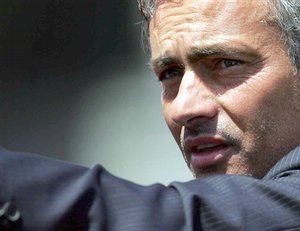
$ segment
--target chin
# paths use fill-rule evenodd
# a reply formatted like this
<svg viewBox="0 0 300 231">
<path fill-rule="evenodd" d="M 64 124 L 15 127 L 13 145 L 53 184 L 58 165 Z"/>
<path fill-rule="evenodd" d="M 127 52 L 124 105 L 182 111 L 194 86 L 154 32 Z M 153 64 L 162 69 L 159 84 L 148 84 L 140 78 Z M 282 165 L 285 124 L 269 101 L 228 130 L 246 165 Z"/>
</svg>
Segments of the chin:
<svg viewBox="0 0 300 231">
<path fill-rule="evenodd" d="M 221 169 L 217 166 L 209 166 L 204 168 L 198 169 L 192 169 L 193 176 L 196 178 L 198 178 L 210 176 L 216 175 L 227 174 L 227 172 L 222 169 Z"/>
</svg>

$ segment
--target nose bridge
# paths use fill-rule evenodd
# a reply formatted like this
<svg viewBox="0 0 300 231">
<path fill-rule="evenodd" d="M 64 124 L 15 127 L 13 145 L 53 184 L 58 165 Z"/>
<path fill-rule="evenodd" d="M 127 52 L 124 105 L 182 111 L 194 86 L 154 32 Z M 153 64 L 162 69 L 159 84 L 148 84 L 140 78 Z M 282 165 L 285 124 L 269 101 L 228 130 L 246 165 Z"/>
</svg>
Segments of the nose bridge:
<svg viewBox="0 0 300 231">
<path fill-rule="evenodd" d="M 200 81 L 196 79 L 194 73 L 191 71 L 187 71 L 183 77 L 181 81 L 177 95 L 175 100 L 178 107 L 184 109 L 186 112 L 186 110 L 190 110 L 193 105 L 195 97 L 198 97 L 200 88 L 202 88 L 201 85 Z"/>
<path fill-rule="evenodd" d="M 180 84 L 177 95 L 173 102 L 174 109 L 176 109 L 172 111 L 174 112 L 173 119 L 177 124 L 186 126 L 191 120 L 197 118 L 208 119 L 215 116 L 217 112 L 217 105 L 214 98 L 214 95 L 209 87 L 192 71 L 187 71 L 183 77 Z"/>
</svg>

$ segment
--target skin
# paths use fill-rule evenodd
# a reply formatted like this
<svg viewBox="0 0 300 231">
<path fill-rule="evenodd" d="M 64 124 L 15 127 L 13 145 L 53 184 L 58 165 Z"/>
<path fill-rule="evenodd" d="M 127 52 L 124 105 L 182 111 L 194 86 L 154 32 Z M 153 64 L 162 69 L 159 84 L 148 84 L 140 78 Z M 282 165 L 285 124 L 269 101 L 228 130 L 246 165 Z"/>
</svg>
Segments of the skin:
<svg viewBox="0 0 300 231">
<path fill-rule="evenodd" d="M 236 0 L 226 1 L 214 0 L 208 1 L 190 0 L 180 1 L 161 1 L 150 23 L 150 42 L 153 68 L 162 86 L 162 102 L 164 117 L 177 143 L 181 149 L 188 165 L 196 177 L 214 174 L 240 174 L 261 178 L 286 154 L 300 144 L 299 140 L 300 134 L 300 88 L 299 77 L 293 72 L 293 68 L 280 39 L 280 31 L 270 20 L 270 15 L 268 7 L 264 1 Z M 193 152 L 187 148 L 189 140 L 195 139 L 202 142 L 220 143 L 224 145 L 213 155 L 203 158 L 199 153 L 193 156 Z"/>
</svg>

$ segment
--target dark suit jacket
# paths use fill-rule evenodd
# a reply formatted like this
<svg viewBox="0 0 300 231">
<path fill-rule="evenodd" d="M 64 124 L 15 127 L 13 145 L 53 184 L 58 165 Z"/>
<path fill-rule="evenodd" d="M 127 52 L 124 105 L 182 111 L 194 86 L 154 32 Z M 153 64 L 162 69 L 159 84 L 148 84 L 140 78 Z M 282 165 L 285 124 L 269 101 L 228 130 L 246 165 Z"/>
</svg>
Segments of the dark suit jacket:
<svg viewBox="0 0 300 231">
<path fill-rule="evenodd" d="M 300 230 L 300 148 L 297 148 L 284 158 L 261 180 L 243 176 L 219 175 L 195 180 L 185 183 L 173 183 L 167 187 L 159 184 L 143 187 L 111 175 L 102 167 L 98 165 L 91 169 L 45 158 L 31 154 L 15 153 L 3 150 L 0 151 L 0 230 L 53 231 L 64 230 L 68 231 L 85 230 L 94 231 L 98 230 L 121 231 L 146 231 L 205 230 L 254 230 Z"/>
</svg>

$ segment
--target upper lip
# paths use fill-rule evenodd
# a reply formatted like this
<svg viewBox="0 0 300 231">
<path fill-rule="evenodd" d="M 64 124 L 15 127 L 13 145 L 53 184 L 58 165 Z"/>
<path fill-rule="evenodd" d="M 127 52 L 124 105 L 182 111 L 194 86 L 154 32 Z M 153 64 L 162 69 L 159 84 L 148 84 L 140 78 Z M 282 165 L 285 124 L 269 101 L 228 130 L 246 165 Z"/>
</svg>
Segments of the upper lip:
<svg viewBox="0 0 300 231">
<path fill-rule="evenodd" d="M 210 136 L 198 136 L 196 137 L 189 137 L 184 140 L 183 145 L 184 152 L 187 153 L 196 152 L 200 150 L 198 149 L 204 149 L 204 148 L 216 146 L 221 145 L 228 145 L 226 141 L 220 137 Z"/>
</svg>

